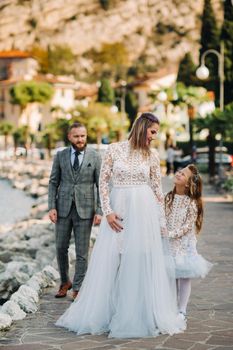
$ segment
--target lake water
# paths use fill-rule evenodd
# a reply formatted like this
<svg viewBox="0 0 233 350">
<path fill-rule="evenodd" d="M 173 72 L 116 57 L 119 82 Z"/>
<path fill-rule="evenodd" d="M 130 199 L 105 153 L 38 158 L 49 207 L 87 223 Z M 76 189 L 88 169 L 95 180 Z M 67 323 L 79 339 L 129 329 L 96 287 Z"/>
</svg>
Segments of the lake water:
<svg viewBox="0 0 233 350">
<path fill-rule="evenodd" d="M 12 224 L 18 221 L 23 219 L 29 215 L 31 207 L 35 201 L 34 199 L 26 195 L 23 191 L 16 189 L 12 188 L 10 184 L 7 180 L 0 180 L 0 226 L 5 225 Z"/>
</svg>

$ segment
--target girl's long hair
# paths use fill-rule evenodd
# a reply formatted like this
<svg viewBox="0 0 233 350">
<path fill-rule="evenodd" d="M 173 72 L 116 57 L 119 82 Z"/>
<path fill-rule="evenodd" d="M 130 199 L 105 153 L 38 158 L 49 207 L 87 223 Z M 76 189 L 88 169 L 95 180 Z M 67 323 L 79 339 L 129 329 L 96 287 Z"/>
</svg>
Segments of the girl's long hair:
<svg viewBox="0 0 233 350">
<path fill-rule="evenodd" d="M 160 124 L 159 120 L 154 114 L 147 112 L 146 113 L 142 113 L 140 117 L 135 120 L 131 130 L 129 134 L 128 139 L 130 141 L 130 145 L 132 150 L 141 150 L 145 156 L 150 154 L 150 148 L 148 144 L 147 146 L 147 129 L 151 127 L 155 123 L 159 125 Z"/>
<path fill-rule="evenodd" d="M 197 168 L 194 164 L 191 164 L 186 167 L 190 170 L 192 174 L 189 179 L 188 182 L 188 186 L 185 194 L 195 201 L 197 206 L 197 210 L 196 229 L 197 235 L 200 231 L 202 226 L 203 220 L 203 215 L 204 209 L 203 211 L 202 190 L 202 181 L 201 177 Z M 174 199 L 174 197 L 176 193 L 175 186 L 174 186 L 173 190 L 168 193 L 165 197 L 165 207 L 169 209 L 170 209 Z"/>
</svg>

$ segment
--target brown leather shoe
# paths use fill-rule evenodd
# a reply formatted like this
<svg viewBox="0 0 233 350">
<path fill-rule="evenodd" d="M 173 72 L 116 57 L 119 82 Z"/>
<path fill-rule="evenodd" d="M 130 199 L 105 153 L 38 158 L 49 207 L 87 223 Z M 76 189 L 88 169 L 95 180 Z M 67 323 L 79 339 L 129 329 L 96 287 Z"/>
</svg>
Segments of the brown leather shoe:
<svg viewBox="0 0 233 350">
<path fill-rule="evenodd" d="M 72 296 L 73 300 L 73 302 L 76 298 L 79 292 L 80 291 L 73 290 Z"/>
<path fill-rule="evenodd" d="M 67 293 L 67 291 L 71 289 L 72 288 L 72 284 L 70 281 L 65 284 L 60 285 L 59 291 L 58 292 L 55 296 L 55 298 L 61 298 L 66 297 Z"/>
</svg>

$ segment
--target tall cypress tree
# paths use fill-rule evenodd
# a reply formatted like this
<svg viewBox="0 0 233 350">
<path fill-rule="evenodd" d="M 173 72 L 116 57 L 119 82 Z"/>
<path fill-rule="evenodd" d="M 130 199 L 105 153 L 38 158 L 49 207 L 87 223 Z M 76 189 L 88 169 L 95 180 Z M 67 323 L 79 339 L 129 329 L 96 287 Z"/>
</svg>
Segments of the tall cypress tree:
<svg viewBox="0 0 233 350">
<path fill-rule="evenodd" d="M 101 84 L 98 91 L 98 102 L 100 102 L 108 104 L 113 104 L 115 99 L 115 96 L 114 91 L 109 80 L 105 78 L 104 77 L 101 81 Z"/>
<path fill-rule="evenodd" d="M 220 32 L 218 28 L 216 18 L 212 7 L 211 0 L 204 0 L 204 6 L 202 18 L 201 38 L 200 43 L 201 43 L 200 54 L 200 59 L 202 54 L 206 51 L 210 49 L 214 49 L 220 52 Z M 203 84 L 208 91 L 214 91 L 217 104 L 219 104 L 219 88 L 218 65 L 218 58 L 213 54 L 209 54 L 206 58 L 205 63 L 209 70 L 210 74 L 208 80 Z"/>
<path fill-rule="evenodd" d="M 224 88 L 224 98 L 225 105 L 233 101 L 233 5 L 231 0 L 225 0 L 224 3 L 224 20 L 222 28 L 221 36 L 221 40 L 224 42 L 224 73 L 225 77 Z"/>
<path fill-rule="evenodd" d="M 125 99 L 125 109 L 127 114 L 128 114 L 130 122 L 130 127 L 131 127 L 135 119 L 136 119 L 139 105 L 138 104 L 138 100 L 136 95 L 133 91 L 129 90 L 126 94 Z"/>
<path fill-rule="evenodd" d="M 186 53 L 182 60 L 180 62 L 177 78 L 177 82 L 181 82 L 185 84 L 187 86 L 191 86 L 200 85 L 198 81 L 197 83 L 196 71 L 196 67 L 197 68 L 193 61 L 191 54 L 189 53 L 190 52 Z"/>
</svg>

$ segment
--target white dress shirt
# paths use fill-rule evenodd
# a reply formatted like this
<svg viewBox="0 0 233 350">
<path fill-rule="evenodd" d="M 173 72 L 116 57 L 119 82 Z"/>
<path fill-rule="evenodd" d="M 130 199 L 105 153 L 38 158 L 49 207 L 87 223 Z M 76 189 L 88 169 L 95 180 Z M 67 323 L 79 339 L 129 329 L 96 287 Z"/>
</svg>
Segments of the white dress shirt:
<svg viewBox="0 0 233 350">
<path fill-rule="evenodd" d="M 73 147 L 72 145 L 71 147 L 71 165 L 73 166 L 75 158 L 75 153 L 76 151 Z M 79 165 L 80 167 L 83 161 L 84 155 L 84 150 L 79 152 L 81 153 L 78 155 L 79 163 Z"/>
</svg>

